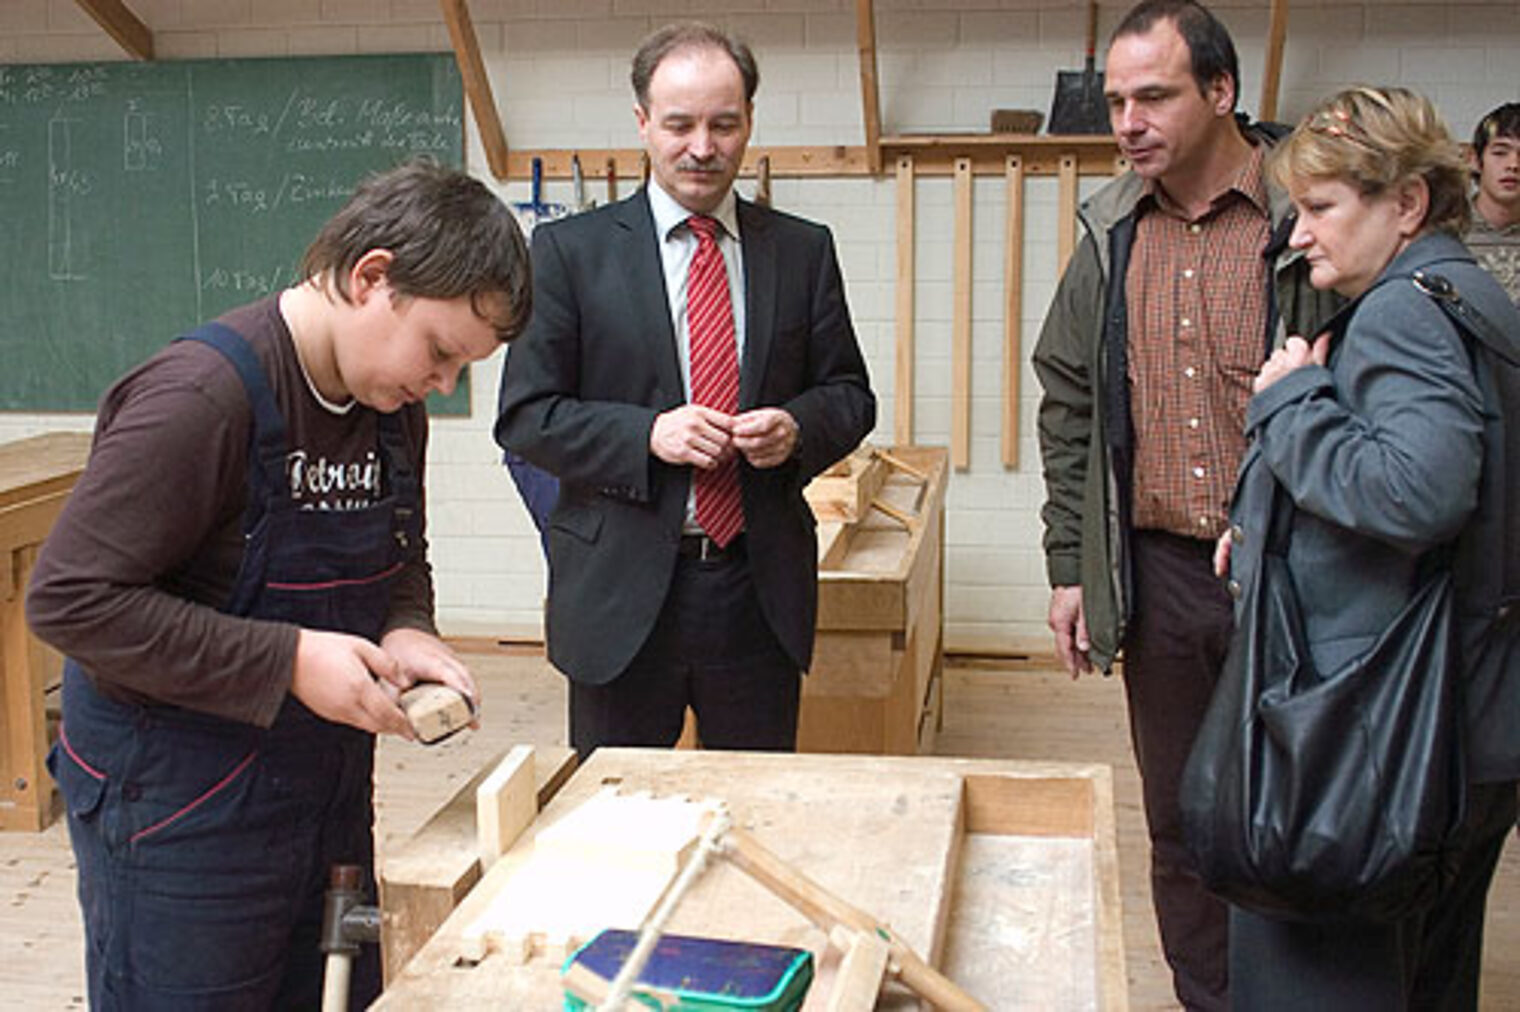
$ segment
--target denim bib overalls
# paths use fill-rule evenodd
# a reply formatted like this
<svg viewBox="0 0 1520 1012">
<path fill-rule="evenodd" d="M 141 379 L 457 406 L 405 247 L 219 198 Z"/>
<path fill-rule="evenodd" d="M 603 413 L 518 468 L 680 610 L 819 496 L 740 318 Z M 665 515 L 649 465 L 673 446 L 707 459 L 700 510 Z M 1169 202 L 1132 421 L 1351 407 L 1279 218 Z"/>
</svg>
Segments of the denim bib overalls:
<svg viewBox="0 0 1520 1012">
<path fill-rule="evenodd" d="M 85 923 L 90 1000 L 93 1009 L 214 1010 L 314 1009 L 320 1005 L 323 957 L 319 950 L 322 898 L 332 863 L 358 864 L 373 897 L 373 735 L 320 719 L 290 695 L 269 729 L 169 706 L 129 704 L 107 699 L 72 661 L 65 664 L 60 735 L 48 761 L 66 803 Z M 419 483 L 395 415 L 378 416 L 385 496 L 365 509 L 323 511 L 297 508 L 288 486 L 286 425 L 251 347 L 234 331 L 213 322 L 185 337 L 209 344 L 234 363 L 253 410 L 242 566 L 224 612 L 378 640 L 389 612 L 391 584 L 420 539 Z M 368 945 L 353 966 L 350 1007 L 363 1008 L 379 991 L 379 955 Z"/>
</svg>

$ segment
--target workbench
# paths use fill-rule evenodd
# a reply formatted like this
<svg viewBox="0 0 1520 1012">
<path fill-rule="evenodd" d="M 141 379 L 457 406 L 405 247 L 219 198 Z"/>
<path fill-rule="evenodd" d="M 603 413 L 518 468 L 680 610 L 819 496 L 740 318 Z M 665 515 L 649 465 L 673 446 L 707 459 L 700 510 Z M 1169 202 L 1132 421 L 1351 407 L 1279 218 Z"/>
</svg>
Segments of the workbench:
<svg viewBox="0 0 1520 1012">
<path fill-rule="evenodd" d="M 486 1008 L 549 1010 L 561 1007 L 560 965 L 573 937 L 532 949 L 482 948 L 470 931 L 515 895 L 534 859 L 535 837 L 551 840 L 571 815 L 610 786 L 625 794 L 722 800 L 737 826 L 815 883 L 892 928 L 897 937 L 991 1009 L 1127 1009 L 1110 771 L 1107 766 L 942 758 L 603 749 L 577 770 L 390 983 L 375 1009 Z M 697 881 L 666 926 L 672 932 L 791 945 L 813 951 L 818 974 L 804 1009 L 825 1009 L 840 957 L 823 932 L 732 864 L 719 859 Z M 896 984 L 879 999 L 877 1009 L 915 1009 L 917 1001 Z M 383 923 L 405 916 L 387 897 L 390 860 L 381 869 Z M 568 906 L 585 899 L 569 888 L 553 904 Z M 638 843 L 630 833 L 620 843 L 632 850 Z M 597 879 L 588 859 L 587 883 Z"/>
<path fill-rule="evenodd" d="M 944 509 L 949 453 L 943 447 L 895 446 L 883 451 L 865 447 L 811 482 L 806 493 L 819 523 L 819 600 L 813 663 L 804 681 L 798 735 L 799 751 L 910 755 L 931 751 L 941 712 L 943 649 L 942 617 L 943 603 Z"/>
<path fill-rule="evenodd" d="M 42 830 L 52 819 L 53 783 L 43 764 L 49 744 L 44 694 L 58 679 L 61 659 L 32 635 L 25 621 L 24 594 L 39 550 L 85 465 L 91 441 L 88 433 L 53 433 L 0 444 L 0 660 L 5 704 L 0 709 L 0 830 Z"/>
</svg>

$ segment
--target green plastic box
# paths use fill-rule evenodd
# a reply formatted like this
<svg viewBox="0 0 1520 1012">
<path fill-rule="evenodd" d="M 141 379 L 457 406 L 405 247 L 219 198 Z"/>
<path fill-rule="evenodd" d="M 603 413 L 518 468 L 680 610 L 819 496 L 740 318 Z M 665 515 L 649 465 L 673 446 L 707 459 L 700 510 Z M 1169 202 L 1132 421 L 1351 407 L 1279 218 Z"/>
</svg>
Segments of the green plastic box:
<svg viewBox="0 0 1520 1012">
<path fill-rule="evenodd" d="M 727 1010 L 760 1010 L 764 1012 L 797 1012 L 813 979 L 812 952 L 788 947 L 676 935 L 662 935 L 640 975 L 639 982 L 676 997 L 674 1005 L 637 992 L 632 997 L 646 1007 L 664 1012 L 723 1012 Z M 637 933 L 616 928 L 603 931 L 567 959 L 563 971 L 579 963 L 611 982 L 636 944 Z M 568 1012 L 583 1012 L 591 1007 L 567 992 L 564 1007 Z"/>
</svg>

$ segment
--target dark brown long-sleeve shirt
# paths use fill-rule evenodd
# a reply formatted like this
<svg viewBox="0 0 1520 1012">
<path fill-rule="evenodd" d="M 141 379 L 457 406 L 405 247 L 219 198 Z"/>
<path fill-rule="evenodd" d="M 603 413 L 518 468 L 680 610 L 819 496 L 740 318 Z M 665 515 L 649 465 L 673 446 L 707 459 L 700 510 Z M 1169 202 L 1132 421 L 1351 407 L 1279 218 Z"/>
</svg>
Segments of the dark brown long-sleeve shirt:
<svg viewBox="0 0 1520 1012">
<path fill-rule="evenodd" d="M 253 416 L 241 380 L 224 356 L 198 341 L 173 343 L 118 381 L 102 399 L 89 463 L 40 554 L 28 593 L 27 618 L 36 634 L 78 662 L 103 692 L 118 698 L 147 699 L 265 726 L 272 722 L 291 684 L 298 629 L 290 624 L 236 617 L 217 611 L 232 592 L 242 556 L 242 525 L 247 495 L 247 449 Z M 317 400 L 306 379 L 274 297 L 228 313 L 221 321 L 246 337 L 263 366 L 288 428 L 287 479 L 300 507 L 339 510 L 365 505 L 384 494 L 375 412 L 357 404 L 341 412 Z M 432 587 L 424 539 L 396 585 L 386 628 L 413 627 L 433 632 Z M 405 409 L 403 427 L 419 475 L 423 473 L 427 425 L 421 406 Z"/>
</svg>

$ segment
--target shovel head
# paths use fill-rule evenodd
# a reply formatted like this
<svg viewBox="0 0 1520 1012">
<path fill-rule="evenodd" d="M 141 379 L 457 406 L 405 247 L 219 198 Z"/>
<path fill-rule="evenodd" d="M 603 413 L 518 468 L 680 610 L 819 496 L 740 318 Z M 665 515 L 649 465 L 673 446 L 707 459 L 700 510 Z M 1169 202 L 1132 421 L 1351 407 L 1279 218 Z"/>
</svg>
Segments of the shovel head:
<svg viewBox="0 0 1520 1012">
<path fill-rule="evenodd" d="M 1048 134 L 1106 134 L 1112 132 L 1104 91 L 1104 76 L 1089 63 L 1083 71 L 1059 71 L 1049 119 Z"/>
</svg>

